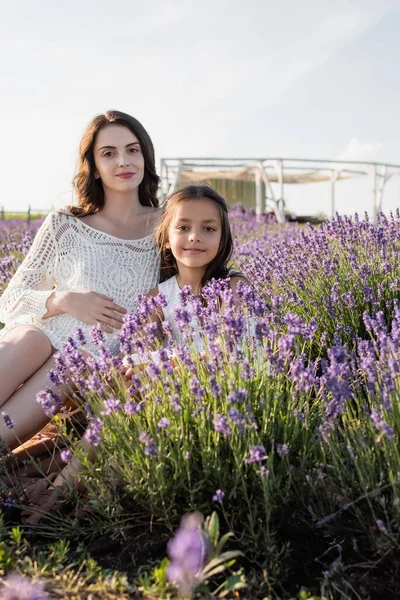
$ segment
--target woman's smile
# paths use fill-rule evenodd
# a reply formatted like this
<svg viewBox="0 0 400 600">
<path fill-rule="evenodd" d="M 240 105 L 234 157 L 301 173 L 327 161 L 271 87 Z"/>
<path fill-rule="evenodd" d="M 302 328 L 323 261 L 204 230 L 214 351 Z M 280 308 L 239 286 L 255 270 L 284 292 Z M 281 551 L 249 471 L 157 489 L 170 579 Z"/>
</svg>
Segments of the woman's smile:
<svg viewBox="0 0 400 600">
<path fill-rule="evenodd" d="M 118 173 L 116 176 L 120 178 L 127 179 L 129 179 L 133 177 L 136 173 L 134 172 L 124 172 L 122 173 Z"/>
</svg>

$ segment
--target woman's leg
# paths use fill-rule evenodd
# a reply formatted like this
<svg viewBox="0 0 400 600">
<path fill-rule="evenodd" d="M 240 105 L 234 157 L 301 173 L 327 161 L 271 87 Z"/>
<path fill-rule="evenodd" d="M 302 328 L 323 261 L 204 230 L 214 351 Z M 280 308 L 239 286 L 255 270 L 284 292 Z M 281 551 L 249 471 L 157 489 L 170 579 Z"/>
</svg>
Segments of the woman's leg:
<svg viewBox="0 0 400 600">
<path fill-rule="evenodd" d="M 7 400 L 2 408 L 5 413 L 11 417 L 15 427 L 10 429 L 6 427 L 4 420 L 0 417 L 0 437 L 10 449 L 14 449 L 33 435 L 42 429 L 49 419 L 45 414 L 41 406 L 37 403 L 36 398 L 37 393 L 45 388 L 54 390 L 63 402 L 67 401 L 71 394 L 71 386 L 54 386 L 48 378 L 48 372 L 55 367 L 55 359 L 52 355 L 44 365 L 33 374 L 24 385 Z M 52 476 L 54 488 L 38 490 L 37 499 L 38 510 L 25 520 L 32 523 L 37 521 L 38 515 L 41 516 L 53 508 L 58 499 L 58 489 L 65 482 L 75 480 L 83 465 L 74 457 L 72 464 L 65 467 L 58 476 Z M 80 444 L 88 453 L 91 447 L 85 440 L 81 440 Z M 43 483 L 42 488 L 48 487 L 49 481 L 47 477 Z M 88 352 L 80 351 L 84 356 L 88 356 Z"/>
<path fill-rule="evenodd" d="M 33 435 L 42 429 L 49 420 L 40 404 L 36 401 L 36 396 L 38 392 L 46 388 L 55 390 L 63 402 L 70 392 L 69 386 L 55 387 L 48 378 L 48 371 L 54 368 L 55 364 L 54 356 L 51 356 L 25 383 L 22 387 L 9 398 L 4 404 L 1 410 L 11 417 L 14 424 L 13 428 L 8 428 L 2 418 L 0 418 L 0 437 L 10 449 L 14 449 Z"/>
<path fill-rule="evenodd" d="M 14 328 L 0 341 L 0 408 L 18 388 L 23 383 L 31 377 L 48 360 L 52 353 L 52 348 L 49 340 L 43 332 L 34 326 L 27 325 Z"/>
</svg>

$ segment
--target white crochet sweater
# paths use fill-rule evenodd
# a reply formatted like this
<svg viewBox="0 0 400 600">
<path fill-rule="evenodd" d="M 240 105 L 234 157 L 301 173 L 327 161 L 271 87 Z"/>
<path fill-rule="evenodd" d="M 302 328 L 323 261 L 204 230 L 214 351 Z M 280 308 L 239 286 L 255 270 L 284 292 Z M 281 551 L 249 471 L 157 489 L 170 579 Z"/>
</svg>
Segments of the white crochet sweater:
<svg viewBox="0 0 400 600">
<path fill-rule="evenodd" d="M 121 239 L 93 228 L 80 219 L 64 213 L 51 212 L 47 217 L 35 236 L 31 249 L 0 298 L 0 322 L 5 323 L 4 329 L 0 330 L 0 338 L 16 326 L 28 324 L 34 325 L 45 333 L 55 349 L 60 349 L 70 336 L 74 336 L 78 327 L 82 328 L 88 341 L 90 326 L 67 314 L 62 314 L 46 319 L 41 318 L 47 312 L 46 302 L 53 290 L 62 291 L 95 291 L 110 297 L 129 312 L 135 312 L 137 308 L 137 295 L 146 293 L 158 284 L 159 272 L 159 254 L 152 235 L 136 240 Z M 106 345 L 111 352 L 116 353 L 120 349 L 117 334 L 105 334 Z M 83 348 L 94 355 L 98 354 L 96 346 L 90 342 Z"/>
</svg>

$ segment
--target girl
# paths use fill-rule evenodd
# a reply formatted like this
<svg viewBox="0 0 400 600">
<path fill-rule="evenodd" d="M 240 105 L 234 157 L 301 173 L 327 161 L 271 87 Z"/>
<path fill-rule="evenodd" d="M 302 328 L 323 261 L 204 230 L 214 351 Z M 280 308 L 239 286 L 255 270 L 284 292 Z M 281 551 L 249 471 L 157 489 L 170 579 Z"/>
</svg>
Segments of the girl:
<svg viewBox="0 0 400 600">
<path fill-rule="evenodd" d="M 234 298 L 236 298 L 236 289 L 239 281 L 247 282 L 239 272 L 229 269 L 228 265 L 232 252 L 233 244 L 226 202 L 215 190 L 206 185 L 190 185 L 172 194 L 165 202 L 160 222 L 155 233 L 156 241 L 160 249 L 161 259 L 161 278 L 165 280 L 148 293 L 149 297 L 164 293 L 168 305 L 162 309 L 158 308 L 151 320 L 161 322 L 165 320 L 170 322 L 175 340 L 183 341 L 182 335 L 175 321 L 174 309 L 181 307 L 180 290 L 187 286 L 191 286 L 192 294 L 201 295 L 202 288 L 212 279 L 229 278 Z M 125 368 L 125 376 L 129 381 L 135 370 L 134 365 L 143 361 L 137 354 L 124 360 Z M 194 341 L 199 351 L 203 351 L 203 344 L 199 330 L 195 326 Z"/>
<path fill-rule="evenodd" d="M 106 345 L 114 353 L 119 352 L 117 333 L 125 313 L 137 310 L 137 295 L 147 292 L 159 280 L 159 258 L 153 235 L 158 212 L 157 193 L 159 182 L 155 169 L 153 144 L 147 132 L 135 118 L 117 111 L 110 111 L 94 118 L 85 132 L 80 144 L 78 170 L 74 183 L 78 204 L 63 213 L 51 212 L 37 234 L 31 249 L 0 299 L 0 321 L 6 324 L 0 332 L 0 409 L 8 418 L 0 420 L 0 440 L 10 448 L 14 448 L 40 430 L 48 420 L 35 398 L 38 391 L 50 387 L 46 372 L 54 367 L 53 355 L 80 326 L 89 341 L 88 329 L 93 325 L 99 325 L 106 334 Z M 97 348 L 89 342 L 84 351 L 94 354 Z"/>
</svg>

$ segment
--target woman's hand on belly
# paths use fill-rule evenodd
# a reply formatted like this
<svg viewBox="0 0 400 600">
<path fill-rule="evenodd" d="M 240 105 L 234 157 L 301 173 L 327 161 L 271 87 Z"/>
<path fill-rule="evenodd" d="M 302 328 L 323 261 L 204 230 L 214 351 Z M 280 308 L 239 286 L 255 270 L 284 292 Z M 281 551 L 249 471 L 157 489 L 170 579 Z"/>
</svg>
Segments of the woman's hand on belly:
<svg viewBox="0 0 400 600">
<path fill-rule="evenodd" d="M 127 311 L 122 307 L 114 303 L 113 299 L 99 293 L 92 291 L 71 291 L 59 292 L 55 291 L 50 296 L 46 303 L 47 312 L 42 318 L 48 318 L 60 314 L 68 314 L 81 321 L 90 325 L 99 325 L 104 332 L 111 333 L 120 329 L 123 322 L 122 315 L 125 315 Z"/>
</svg>

